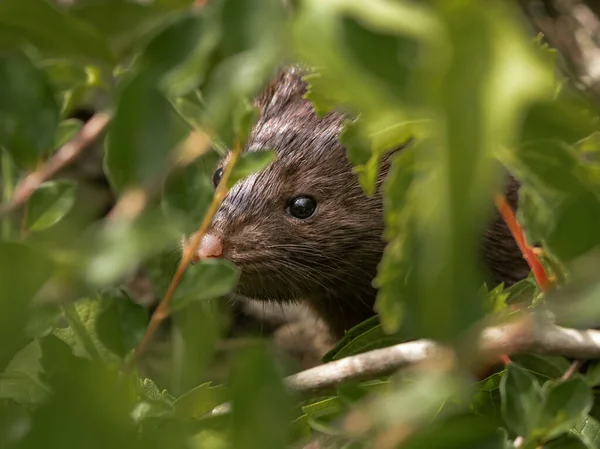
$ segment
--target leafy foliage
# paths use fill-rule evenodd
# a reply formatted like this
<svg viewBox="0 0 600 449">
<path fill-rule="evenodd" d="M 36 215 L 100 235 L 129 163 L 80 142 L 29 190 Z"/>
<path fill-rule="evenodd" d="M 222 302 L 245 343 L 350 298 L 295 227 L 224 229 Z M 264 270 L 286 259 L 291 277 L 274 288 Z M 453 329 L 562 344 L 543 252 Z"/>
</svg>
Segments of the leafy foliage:
<svg viewBox="0 0 600 449">
<path fill-rule="evenodd" d="M 103 168 L 118 205 L 107 217 L 85 183 L 59 172 L 55 179 L 45 179 L 20 208 L 0 211 L 0 447 L 10 449 L 41 448 L 291 448 L 319 440 L 320 447 L 495 448 L 587 448 L 600 447 L 599 365 L 564 379 L 570 359 L 520 353 L 507 367 L 475 382 L 464 371 L 431 364 L 301 397 L 285 389 L 283 361 L 264 341 L 244 340 L 224 357 L 218 342 L 231 329 L 220 300 L 232 292 L 238 279 L 237 267 L 224 260 L 206 259 L 186 270 L 172 298 L 171 349 L 160 374 L 141 363 L 132 371 L 125 370 L 148 327 L 149 312 L 124 285 L 141 265 L 149 271 L 154 291 L 163 298 L 179 261 L 181 235 L 194 233 L 206 217 L 214 194 L 210 173 L 223 152 L 243 145 L 258 115 L 250 102 L 284 62 L 295 59 L 310 66 L 308 97 L 319 117 L 336 108 L 348 114 L 340 138 L 366 195 L 376 194 L 383 159 L 393 161 L 383 186 L 386 248 L 374 284 L 378 287 L 377 316 L 354 328 L 322 359 L 327 362 L 424 336 L 450 344 L 464 365 L 471 363 L 476 339 L 468 338 L 475 324 L 510 318 L 514 304 L 574 326 L 598 325 L 597 270 L 600 212 L 599 109 L 593 98 L 574 93 L 570 80 L 555 77 L 556 54 L 527 31 L 516 5 L 502 1 L 295 1 L 287 10 L 279 0 L 142 1 L 80 0 L 68 5 L 47 0 L 3 0 L 0 5 L 0 155 L 3 206 L 12 201 L 17 183 L 55 158 L 59 148 L 76 139 L 85 125 L 71 114 L 86 107 L 112 114 L 107 132 L 99 137 Z M 530 244 L 540 245 L 543 263 L 561 288 L 542 293 L 532 276 L 510 287 L 485 284 L 478 257 L 478 236 L 488 218 L 505 169 L 522 184 L 517 217 Z M 275 156 L 268 148 L 242 154 L 227 185 L 266 168 Z"/>
</svg>

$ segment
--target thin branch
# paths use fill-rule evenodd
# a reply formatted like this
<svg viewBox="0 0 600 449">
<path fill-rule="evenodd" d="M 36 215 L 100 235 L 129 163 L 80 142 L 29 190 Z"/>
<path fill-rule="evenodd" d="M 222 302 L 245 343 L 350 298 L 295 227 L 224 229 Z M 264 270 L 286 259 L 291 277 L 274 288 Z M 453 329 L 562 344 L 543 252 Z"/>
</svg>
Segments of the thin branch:
<svg viewBox="0 0 600 449">
<path fill-rule="evenodd" d="M 417 340 L 348 357 L 309 369 L 286 378 L 286 384 L 291 391 L 313 393 L 323 391 L 349 381 L 371 379 L 387 375 L 397 370 L 434 357 L 442 353 L 443 347 L 429 340 Z M 500 354 L 531 353 L 572 357 L 580 359 L 589 359 L 600 358 L 600 330 L 576 330 L 553 325 L 538 325 L 530 319 L 526 318 L 506 325 L 487 328 L 482 332 L 480 344 L 481 357 L 494 359 Z"/>
<path fill-rule="evenodd" d="M 99 112 L 94 115 L 82 128 L 76 136 L 64 145 L 38 170 L 27 175 L 16 187 L 14 193 L 10 202 L 0 206 L 0 216 L 14 210 L 24 204 L 40 185 L 49 179 L 59 171 L 70 163 L 98 138 L 110 121 L 111 117 L 109 113 L 105 112 Z"/>
<path fill-rule="evenodd" d="M 146 348 L 155 332 L 162 321 L 168 317 L 170 304 L 172 300 L 174 293 L 182 278 L 185 272 L 195 255 L 202 239 L 208 230 L 215 214 L 228 191 L 227 182 L 234 167 L 241 153 L 242 149 L 240 142 L 237 142 L 230 154 L 229 160 L 225 167 L 222 177 L 213 196 L 212 201 L 205 215 L 201 225 L 191 241 L 186 247 L 184 251 L 183 256 L 171 281 L 164 297 L 156 309 L 152 316 L 143 338 L 135 349 L 132 356 L 122 370 L 126 376 L 135 365 Z"/>
<path fill-rule="evenodd" d="M 552 284 L 538 256 L 526 242 L 522 228 L 516 219 L 515 214 L 503 195 L 498 194 L 495 198 L 496 207 L 507 225 L 524 257 L 533 272 L 534 276 L 539 287 L 542 292 L 547 292 Z"/>
</svg>

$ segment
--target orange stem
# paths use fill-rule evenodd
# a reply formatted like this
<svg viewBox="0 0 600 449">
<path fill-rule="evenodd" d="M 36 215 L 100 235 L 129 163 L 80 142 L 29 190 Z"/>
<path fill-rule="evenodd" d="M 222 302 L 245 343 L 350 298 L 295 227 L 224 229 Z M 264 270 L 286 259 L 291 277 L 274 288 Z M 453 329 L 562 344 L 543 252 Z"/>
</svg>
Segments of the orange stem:
<svg viewBox="0 0 600 449">
<path fill-rule="evenodd" d="M 531 269 L 538 285 L 542 292 L 547 292 L 550 288 L 552 283 L 539 258 L 532 248 L 526 242 L 524 235 L 523 229 L 517 221 L 514 212 L 506 200 L 505 195 L 497 194 L 495 197 L 495 204 L 503 219 L 507 225 L 524 257 Z"/>
</svg>

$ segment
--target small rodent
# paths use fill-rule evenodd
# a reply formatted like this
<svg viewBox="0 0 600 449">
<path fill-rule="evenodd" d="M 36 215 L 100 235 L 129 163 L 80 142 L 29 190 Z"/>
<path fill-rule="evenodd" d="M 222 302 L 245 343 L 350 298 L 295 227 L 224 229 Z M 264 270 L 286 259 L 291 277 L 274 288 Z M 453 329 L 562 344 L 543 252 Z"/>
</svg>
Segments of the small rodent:
<svg viewBox="0 0 600 449">
<path fill-rule="evenodd" d="M 254 102 L 261 114 L 251 133 L 245 151 L 271 149 L 276 152 L 276 159 L 260 173 L 251 175 L 234 185 L 222 203 L 199 247 L 197 258 L 224 257 L 235 263 L 241 270 L 237 293 L 248 298 L 281 302 L 304 301 L 325 321 L 334 335 L 339 338 L 350 328 L 372 315 L 376 292 L 372 284 L 385 244 L 383 238 L 383 205 L 380 193 L 370 197 L 363 192 L 338 136 L 343 126 L 344 115 L 333 111 L 321 119 L 315 115 L 312 104 L 304 98 L 306 87 L 301 68 L 287 66 Z M 510 284 L 527 276 L 529 269 L 510 233 L 498 216 L 485 233 L 482 251 L 493 281 Z M 508 201 L 516 208 L 518 184 L 511 178 L 508 189 Z M 383 158 L 378 186 L 383 182 L 390 165 L 389 158 Z M 227 155 L 215 171 L 213 179 L 216 186 L 228 159 Z"/>
</svg>

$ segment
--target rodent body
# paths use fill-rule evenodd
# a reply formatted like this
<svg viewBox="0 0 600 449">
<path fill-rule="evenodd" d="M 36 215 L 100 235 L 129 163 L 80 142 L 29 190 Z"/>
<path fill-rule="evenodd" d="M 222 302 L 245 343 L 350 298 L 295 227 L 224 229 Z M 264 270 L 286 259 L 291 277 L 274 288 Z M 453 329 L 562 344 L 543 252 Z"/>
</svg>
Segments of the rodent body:
<svg viewBox="0 0 600 449">
<path fill-rule="evenodd" d="M 264 171 L 249 176 L 232 187 L 220 207 L 198 250 L 198 257 L 226 257 L 237 265 L 241 272 L 236 293 L 252 299 L 282 302 L 305 301 L 327 324 L 334 335 L 340 337 L 350 328 L 372 315 L 376 292 L 372 285 L 385 245 L 383 238 L 383 205 L 381 193 L 368 197 L 361 188 L 343 147 L 337 139 L 345 117 L 333 111 L 322 118 L 316 117 L 311 103 L 304 98 L 306 86 L 298 69 L 288 66 L 256 101 L 260 116 L 251 133 L 245 151 L 273 149 L 277 157 Z M 484 259 L 495 282 L 512 283 L 526 276 L 529 270 L 519 250 L 501 219 L 497 218 L 487 230 L 482 247 Z M 518 184 L 511 179 L 507 196 L 511 205 L 516 206 Z M 390 165 L 386 158 L 382 163 L 378 184 L 383 182 Z M 226 156 L 220 166 L 227 164 Z"/>
</svg>

